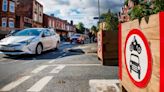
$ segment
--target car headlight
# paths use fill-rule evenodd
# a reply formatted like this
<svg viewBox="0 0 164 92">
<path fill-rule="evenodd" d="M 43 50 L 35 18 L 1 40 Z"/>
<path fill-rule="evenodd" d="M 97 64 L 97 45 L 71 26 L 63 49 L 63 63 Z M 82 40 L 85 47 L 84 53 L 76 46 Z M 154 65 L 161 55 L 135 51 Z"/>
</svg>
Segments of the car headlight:
<svg viewBox="0 0 164 92">
<path fill-rule="evenodd" d="M 30 39 L 25 41 L 19 42 L 19 43 L 23 44 L 28 45 L 32 42 L 33 42 L 34 39 Z"/>
</svg>

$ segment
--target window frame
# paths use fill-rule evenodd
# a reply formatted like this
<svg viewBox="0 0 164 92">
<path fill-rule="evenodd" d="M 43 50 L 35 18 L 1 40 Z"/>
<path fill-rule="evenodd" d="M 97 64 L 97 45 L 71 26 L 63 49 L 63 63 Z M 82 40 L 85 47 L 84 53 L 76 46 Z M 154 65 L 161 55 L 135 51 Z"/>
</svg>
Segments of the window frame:
<svg viewBox="0 0 164 92">
<path fill-rule="evenodd" d="M 2 3 L 2 11 L 7 12 L 8 10 L 8 0 L 3 0 Z"/>
<path fill-rule="evenodd" d="M 4 18 L 0 18 L 2 19 L 1 24 L 1 25 L 3 28 L 7 27 L 7 18 L 3 17 Z M 4 20 L 5 20 L 5 21 L 4 22 Z M 5 25 L 4 26 L 4 24 L 5 24 Z"/>
<path fill-rule="evenodd" d="M 8 24 L 9 28 L 14 28 L 15 26 L 14 19 L 13 18 L 9 18 Z M 11 25 L 12 22 L 12 27 Z"/>
<path fill-rule="evenodd" d="M 15 13 L 15 3 L 12 1 L 11 0 L 9 5 L 10 5 L 9 7 L 9 11 L 13 13 Z M 12 10 L 12 8 L 13 8 L 13 9 Z"/>
<path fill-rule="evenodd" d="M 46 29 L 43 31 L 43 35 L 46 37 L 50 37 L 51 35 L 51 34 L 50 30 Z M 50 34 L 47 34 L 48 33 Z"/>
</svg>

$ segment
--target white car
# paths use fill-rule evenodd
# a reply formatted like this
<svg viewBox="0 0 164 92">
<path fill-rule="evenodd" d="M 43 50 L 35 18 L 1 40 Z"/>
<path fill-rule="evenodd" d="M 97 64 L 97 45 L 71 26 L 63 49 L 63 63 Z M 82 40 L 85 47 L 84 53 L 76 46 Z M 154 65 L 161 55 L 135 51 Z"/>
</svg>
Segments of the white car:
<svg viewBox="0 0 164 92">
<path fill-rule="evenodd" d="M 53 29 L 43 28 L 30 28 L 22 30 L 21 30 L 17 32 L 12 35 L 5 38 L 1 40 L 0 41 L 0 50 L 2 53 L 11 56 L 9 55 L 13 55 L 30 54 L 40 54 L 44 51 L 46 51 L 52 49 L 58 48 L 60 43 L 60 37 Z"/>
</svg>

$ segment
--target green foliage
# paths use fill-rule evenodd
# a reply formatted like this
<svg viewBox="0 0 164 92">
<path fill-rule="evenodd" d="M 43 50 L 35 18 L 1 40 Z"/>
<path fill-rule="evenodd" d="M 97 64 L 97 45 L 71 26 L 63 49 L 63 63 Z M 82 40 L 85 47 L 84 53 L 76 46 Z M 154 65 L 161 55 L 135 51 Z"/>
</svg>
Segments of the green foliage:
<svg viewBox="0 0 164 92">
<path fill-rule="evenodd" d="M 85 29 L 84 24 L 81 22 L 77 24 L 76 27 L 78 29 L 77 32 L 80 33 L 84 33 Z"/>
<path fill-rule="evenodd" d="M 128 7 L 128 1 L 130 0 L 125 0 L 124 5 L 127 5 Z"/>
<path fill-rule="evenodd" d="M 156 0 L 152 3 L 154 3 L 154 13 L 158 13 L 160 11 L 164 11 L 164 0 Z"/>
<path fill-rule="evenodd" d="M 140 23 L 142 18 L 144 17 L 146 22 L 148 23 L 149 17 L 150 15 L 155 14 L 159 12 L 164 10 L 164 1 L 162 0 L 157 0 L 150 2 L 146 2 L 143 0 L 131 0 L 133 1 L 135 5 L 129 13 L 128 13 L 131 19 L 131 20 L 138 19 L 139 19 L 139 23 Z"/>
<path fill-rule="evenodd" d="M 91 28 L 91 30 L 95 32 L 96 34 L 98 31 L 97 27 L 93 25 Z"/>
<path fill-rule="evenodd" d="M 141 0 L 130 0 L 134 2 L 134 5 L 138 5 L 140 1 Z"/>
<path fill-rule="evenodd" d="M 116 31 L 118 27 L 118 19 L 117 15 L 111 12 L 107 12 L 109 13 L 105 13 L 101 15 L 104 19 L 104 20 L 106 23 L 106 29 L 110 31 Z M 110 10 L 109 9 L 109 11 L 110 11 Z"/>
<path fill-rule="evenodd" d="M 138 5 L 134 6 L 134 7 L 130 13 L 129 13 L 132 20 L 137 19 L 135 18 L 139 19 L 143 17 L 142 13 L 143 9 L 140 5 Z"/>
</svg>

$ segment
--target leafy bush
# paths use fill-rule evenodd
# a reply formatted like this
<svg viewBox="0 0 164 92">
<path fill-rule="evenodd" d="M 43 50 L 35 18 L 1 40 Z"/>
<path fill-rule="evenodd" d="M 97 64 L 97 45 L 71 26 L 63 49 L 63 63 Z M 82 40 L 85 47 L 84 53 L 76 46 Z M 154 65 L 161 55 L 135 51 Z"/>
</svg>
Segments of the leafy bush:
<svg viewBox="0 0 164 92">
<path fill-rule="evenodd" d="M 133 10 L 128 11 L 130 12 L 128 13 L 131 19 L 131 20 L 138 19 L 139 19 L 139 23 L 140 22 L 142 17 L 144 17 L 147 23 L 148 23 L 149 17 L 150 15 L 155 14 L 161 11 L 164 11 L 164 0 L 156 0 L 149 2 L 151 1 L 146 2 L 143 0 L 131 0 L 133 1 L 135 6 L 131 9 Z"/>
</svg>

